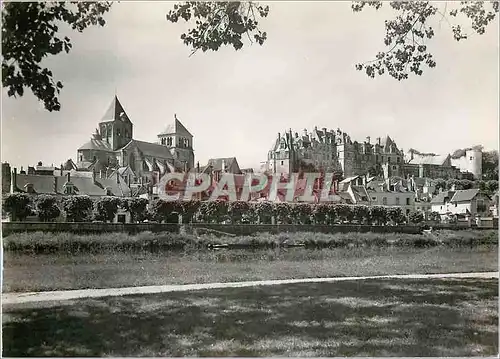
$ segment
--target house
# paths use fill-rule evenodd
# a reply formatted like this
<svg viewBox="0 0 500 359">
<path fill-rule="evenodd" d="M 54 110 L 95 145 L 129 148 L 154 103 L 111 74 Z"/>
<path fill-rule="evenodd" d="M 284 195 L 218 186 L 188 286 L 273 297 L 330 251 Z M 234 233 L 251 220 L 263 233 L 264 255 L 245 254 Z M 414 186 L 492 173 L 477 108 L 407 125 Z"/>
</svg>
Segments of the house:
<svg viewBox="0 0 500 359">
<path fill-rule="evenodd" d="M 132 194 L 129 186 L 125 182 L 121 181 L 118 175 L 114 178 L 99 178 L 94 173 L 92 177 L 72 177 L 69 172 L 65 176 L 18 174 L 16 168 L 13 168 L 11 184 L 12 184 L 11 193 L 22 192 L 35 195 L 40 194 L 48 194 L 64 196 L 65 195 L 87 195 L 93 197 L 109 196 L 128 197 Z"/>
<path fill-rule="evenodd" d="M 490 212 L 490 205 L 491 201 L 489 197 L 478 189 L 469 189 L 467 190 L 444 191 L 440 193 L 431 200 L 431 208 L 433 212 L 437 212 L 441 215 L 465 217 L 468 218 L 478 216 L 487 216 Z"/>
<path fill-rule="evenodd" d="M 367 185 L 367 191 L 372 205 L 383 206 L 395 206 L 400 207 L 405 215 L 408 215 L 416 210 L 415 205 L 415 192 L 408 189 L 408 182 L 399 177 L 394 177 L 383 180 L 371 179 Z"/>
</svg>

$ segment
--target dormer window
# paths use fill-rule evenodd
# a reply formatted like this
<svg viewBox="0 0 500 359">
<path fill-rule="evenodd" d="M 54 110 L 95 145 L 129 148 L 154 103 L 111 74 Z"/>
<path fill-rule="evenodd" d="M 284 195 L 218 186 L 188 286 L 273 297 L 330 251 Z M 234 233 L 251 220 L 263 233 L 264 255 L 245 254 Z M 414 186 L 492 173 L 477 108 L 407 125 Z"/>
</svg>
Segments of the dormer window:
<svg viewBox="0 0 500 359">
<path fill-rule="evenodd" d="M 63 190 L 64 194 L 71 195 L 77 194 L 76 193 L 76 187 L 70 182 L 68 182 L 64 185 Z"/>
<path fill-rule="evenodd" d="M 170 137 L 168 137 L 166 141 L 167 145 L 168 146 L 172 146 L 172 138 Z"/>
<path fill-rule="evenodd" d="M 25 186 L 26 192 L 31 194 L 36 192 L 34 190 L 34 185 L 31 183 L 27 183 Z"/>
<path fill-rule="evenodd" d="M 161 138 L 161 142 L 160 140 L 161 144 L 162 145 L 166 145 L 166 139 L 165 138 Z"/>
</svg>

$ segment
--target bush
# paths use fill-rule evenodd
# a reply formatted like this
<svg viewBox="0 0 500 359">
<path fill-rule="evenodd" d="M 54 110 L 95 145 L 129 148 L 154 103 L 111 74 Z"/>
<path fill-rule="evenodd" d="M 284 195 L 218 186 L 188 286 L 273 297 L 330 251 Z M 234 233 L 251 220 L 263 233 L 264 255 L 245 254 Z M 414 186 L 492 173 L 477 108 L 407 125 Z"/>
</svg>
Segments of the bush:
<svg viewBox="0 0 500 359">
<path fill-rule="evenodd" d="M 258 219 L 259 223 L 264 224 L 271 224 L 271 219 L 274 213 L 274 206 L 272 202 L 264 201 L 263 202 L 259 202 L 255 204 L 254 209 L 255 207 L 255 212 L 258 217 Z"/>
<path fill-rule="evenodd" d="M 422 213 L 420 212 L 414 212 L 409 215 L 409 220 L 410 222 L 415 224 L 422 223 L 424 219 L 424 217 Z"/>
<path fill-rule="evenodd" d="M 55 196 L 43 194 L 36 197 L 36 207 L 40 221 L 44 222 L 53 221 L 60 216 L 61 212 L 60 208 L 58 206 L 57 199 Z"/>
<path fill-rule="evenodd" d="M 14 194 L 9 194 L 4 198 L 2 207 L 11 217 L 13 221 L 17 220 L 22 221 L 26 219 L 29 216 L 35 214 L 32 205 L 31 198 L 29 195 L 22 193 L 12 193 Z"/>
<path fill-rule="evenodd" d="M 178 223 L 180 213 L 181 209 L 180 201 L 167 201 L 159 199 L 152 202 L 150 209 L 151 219 L 160 223 L 164 222 L 169 223 Z"/>
<path fill-rule="evenodd" d="M 118 210 L 119 205 L 121 205 L 121 200 L 116 197 L 106 196 L 98 198 L 94 202 L 94 218 L 97 220 L 107 222 L 112 222 Z"/>
<path fill-rule="evenodd" d="M 244 214 L 248 212 L 250 210 L 250 206 L 248 202 L 244 201 L 233 201 L 235 202 L 230 202 L 228 206 L 228 214 L 231 220 L 231 223 L 242 223 Z"/>
<path fill-rule="evenodd" d="M 84 195 L 79 195 L 75 196 L 63 197 L 63 209 L 66 214 L 67 221 L 74 222 L 79 222 L 88 221 L 91 219 L 93 203 L 92 199 L 88 196 Z"/>
<path fill-rule="evenodd" d="M 130 198 L 124 201 L 123 205 L 126 209 L 130 211 L 132 223 L 136 222 L 140 222 L 144 221 L 147 217 L 147 206 L 149 201 L 145 198 Z"/>
</svg>

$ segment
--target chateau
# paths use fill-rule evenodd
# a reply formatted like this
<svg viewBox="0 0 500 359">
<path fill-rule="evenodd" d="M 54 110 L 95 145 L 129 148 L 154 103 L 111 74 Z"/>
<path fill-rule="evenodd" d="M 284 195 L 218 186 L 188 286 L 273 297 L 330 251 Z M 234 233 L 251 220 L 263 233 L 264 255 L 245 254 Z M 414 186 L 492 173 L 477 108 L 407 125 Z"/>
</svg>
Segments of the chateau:
<svg viewBox="0 0 500 359">
<path fill-rule="evenodd" d="M 133 124 L 116 96 L 115 96 L 109 108 L 99 123 L 95 133 L 89 141 L 77 149 L 77 165 L 66 164 L 66 170 L 73 169 L 68 167 L 100 174 L 105 173 L 104 177 L 108 177 L 111 171 L 118 170 L 120 174 L 127 173 L 130 182 L 142 181 L 146 182 L 152 178 L 158 180 L 164 173 L 178 171 L 188 171 L 194 168 L 193 136 L 175 116 L 173 122 L 167 125 L 165 129 L 158 133 L 156 143 L 137 140 L 133 138 Z"/>
<path fill-rule="evenodd" d="M 481 149 L 475 148 L 458 151 L 453 155 L 440 156 L 435 154 L 423 154 L 413 149 L 405 153 L 389 136 L 376 138 L 373 144 L 369 136 L 361 142 L 351 140 L 350 136 L 339 129 L 335 131 L 315 127 L 313 131 L 303 130 L 302 134 L 292 133 L 291 129 L 282 134 L 278 133 L 277 139 L 268 153 L 266 165 L 266 170 L 275 173 L 287 173 L 296 172 L 302 169 L 324 170 L 330 172 L 342 171 L 344 178 L 361 175 L 379 176 L 384 178 L 397 177 L 464 178 L 481 178 L 482 171 L 481 167 L 482 157 Z"/>
</svg>

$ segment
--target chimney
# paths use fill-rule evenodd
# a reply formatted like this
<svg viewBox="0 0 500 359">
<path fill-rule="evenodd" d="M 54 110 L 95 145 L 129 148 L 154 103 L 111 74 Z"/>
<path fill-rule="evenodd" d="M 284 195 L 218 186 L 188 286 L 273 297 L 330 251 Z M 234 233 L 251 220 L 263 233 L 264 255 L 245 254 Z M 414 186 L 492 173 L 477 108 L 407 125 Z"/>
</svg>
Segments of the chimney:
<svg viewBox="0 0 500 359">
<path fill-rule="evenodd" d="M 221 173 L 224 173 L 225 171 L 225 160 L 222 160 L 221 169 Z"/>
<path fill-rule="evenodd" d="M 20 170 L 20 174 L 26 174 L 24 170 L 23 171 L 23 166 L 21 166 Z"/>
<path fill-rule="evenodd" d="M 281 133 L 278 132 L 278 139 L 281 139 Z"/>
<path fill-rule="evenodd" d="M 197 173 L 200 173 L 200 169 L 199 160 L 197 163 L 197 167 L 196 165 L 197 169 Z"/>
<path fill-rule="evenodd" d="M 303 130 L 304 136 L 306 136 L 308 135 L 307 129 L 305 129 Z"/>
<path fill-rule="evenodd" d="M 326 133 L 328 132 L 327 129 L 328 128 L 322 128 L 323 133 L 327 134 Z"/>
<path fill-rule="evenodd" d="M 380 147 L 381 143 L 381 139 L 379 136 L 377 139 L 377 143 Z"/>
<path fill-rule="evenodd" d="M 370 136 L 368 136 L 366 137 L 366 141 L 369 145 L 370 144 L 370 140 L 371 140 Z"/>
<path fill-rule="evenodd" d="M 12 180 L 11 182 L 12 186 L 11 193 L 15 193 L 17 188 L 17 168 L 15 168 L 13 169 Z"/>
<path fill-rule="evenodd" d="M 54 176 L 54 181 L 53 186 L 54 184 L 53 192 L 57 194 L 58 192 L 58 177 L 56 176 Z"/>
<path fill-rule="evenodd" d="M 61 164 L 60 169 L 60 176 L 63 176 L 63 164 Z"/>
</svg>

